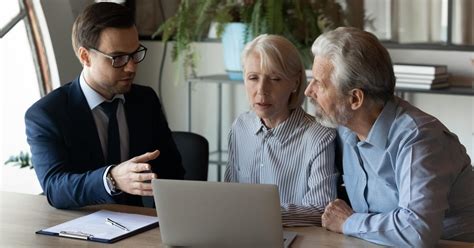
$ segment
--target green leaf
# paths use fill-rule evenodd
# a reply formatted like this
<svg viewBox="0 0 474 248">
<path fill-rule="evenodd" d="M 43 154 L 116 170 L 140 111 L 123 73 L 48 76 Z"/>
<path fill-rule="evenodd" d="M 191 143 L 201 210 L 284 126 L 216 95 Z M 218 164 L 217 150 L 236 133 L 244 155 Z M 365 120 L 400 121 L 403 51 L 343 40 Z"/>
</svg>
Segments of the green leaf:
<svg viewBox="0 0 474 248">
<path fill-rule="evenodd" d="M 266 33 L 273 34 L 282 34 L 284 27 L 283 29 L 284 24 L 283 19 L 283 0 L 275 0 L 271 1 L 266 1 L 266 7 L 265 11 L 266 23 L 267 28 Z"/>
<path fill-rule="evenodd" d="M 250 32 L 253 37 L 257 37 L 260 34 L 266 33 L 263 27 L 264 25 L 264 21 L 262 21 L 262 0 L 256 0 L 255 4 L 254 5 L 250 21 L 248 24 L 250 31 Z"/>
<path fill-rule="evenodd" d="M 21 152 L 17 155 L 14 155 L 10 156 L 8 160 L 3 164 L 7 165 L 18 166 L 21 168 L 27 167 L 31 169 L 33 169 L 33 166 L 31 161 L 31 157 L 29 153 L 27 152 L 19 151 Z"/>
<path fill-rule="evenodd" d="M 221 37 L 226 24 L 238 20 L 246 24 L 245 37 L 246 42 L 253 38 L 265 33 L 282 35 L 290 40 L 300 51 L 305 61 L 311 57 L 307 52 L 316 38 L 325 30 L 332 29 L 344 23 L 344 14 L 340 5 L 334 0 L 181 0 L 179 7 L 175 15 L 164 22 L 152 36 L 162 34 L 162 41 L 166 42 L 172 39 L 176 40 L 172 47 L 172 61 L 180 61 L 183 65 L 186 76 L 195 74 L 197 59 L 196 53 L 192 48 L 193 42 L 202 40 L 212 21 L 217 22 L 217 36 Z"/>
</svg>

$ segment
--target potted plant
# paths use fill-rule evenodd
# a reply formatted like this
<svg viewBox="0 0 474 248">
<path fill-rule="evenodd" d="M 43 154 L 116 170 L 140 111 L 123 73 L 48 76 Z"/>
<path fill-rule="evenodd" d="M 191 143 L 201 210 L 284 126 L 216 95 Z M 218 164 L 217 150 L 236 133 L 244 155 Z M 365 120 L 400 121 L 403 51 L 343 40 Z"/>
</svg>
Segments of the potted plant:
<svg viewBox="0 0 474 248">
<path fill-rule="evenodd" d="M 9 157 L 10 158 L 3 163 L 7 166 L 0 167 L 0 189 L 2 190 L 25 193 L 32 194 L 39 194 L 43 192 L 43 191 L 36 175 L 31 159 L 31 154 L 27 152 L 20 151 L 17 155 L 13 155 Z"/>
<path fill-rule="evenodd" d="M 174 38 L 172 57 L 173 61 L 182 59 L 187 76 L 196 76 L 196 56 L 192 46 L 192 42 L 203 40 L 211 22 L 217 22 L 217 36 L 221 37 L 230 22 L 240 22 L 244 24 L 244 28 L 238 29 L 244 43 L 263 33 L 282 35 L 291 40 L 300 51 L 307 66 L 311 65 L 312 61 L 310 50 L 312 43 L 322 32 L 345 24 L 342 8 L 335 0 L 200 0 L 194 1 L 182 0 L 176 14 L 162 24 L 154 35 L 162 34 L 162 41 L 166 42 Z M 232 51 L 240 55 L 240 50 L 229 48 L 224 44 L 224 50 Z M 240 69 L 240 56 L 237 56 L 238 63 Z"/>
<path fill-rule="evenodd" d="M 3 164 L 8 165 L 18 166 L 21 168 L 27 168 L 32 169 L 34 168 L 32 163 L 30 154 L 27 152 L 19 151 L 21 152 L 17 155 L 13 155 L 9 157 L 9 159 Z"/>
</svg>

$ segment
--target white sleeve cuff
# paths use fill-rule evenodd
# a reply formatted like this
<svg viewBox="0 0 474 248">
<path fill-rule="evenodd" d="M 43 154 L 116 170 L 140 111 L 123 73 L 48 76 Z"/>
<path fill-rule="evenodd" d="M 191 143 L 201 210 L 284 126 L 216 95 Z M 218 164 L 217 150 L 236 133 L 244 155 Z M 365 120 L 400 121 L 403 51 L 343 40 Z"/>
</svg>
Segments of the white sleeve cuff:
<svg viewBox="0 0 474 248">
<path fill-rule="evenodd" d="M 112 196 L 116 195 L 121 194 L 121 191 L 115 192 L 117 193 L 112 193 L 112 191 L 109 187 L 107 183 L 107 179 L 106 178 L 109 171 L 113 166 L 114 165 L 111 165 L 107 167 L 104 172 L 103 177 L 103 183 L 106 190 L 108 194 Z"/>
<path fill-rule="evenodd" d="M 363 213 L 354 213 L 347 219 L 346 220 L 343 225 L 343 234 L 347 235 L 356 236 L 361 233 L 363 233 L 367 231 L 362 229 L 362 224 L 365 220 L 367 216 L 367 214 Z"/>
</svg>

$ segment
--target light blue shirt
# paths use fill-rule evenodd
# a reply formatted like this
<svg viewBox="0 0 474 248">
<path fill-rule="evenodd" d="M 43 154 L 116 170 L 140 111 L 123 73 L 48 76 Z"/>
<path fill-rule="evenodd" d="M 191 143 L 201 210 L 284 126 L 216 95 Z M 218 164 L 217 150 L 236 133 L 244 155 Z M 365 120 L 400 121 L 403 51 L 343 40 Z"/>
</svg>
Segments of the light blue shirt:
<svg viewBox="0 0 474 248">
<path fill-rule="evenodd" d="M 449 239 L 462 234 L 474 233 L 474 174 L 469 157 L 457 137 L 435 118 L 425 113 L 397 97 L 387 103 L 371 129 L 365 141 L 359 141 L 355 133 L 344 127 L 338 127 L 338 142 L 343 154 L 343 179 L 354 212 L 343 225 L 343 233 L 383 245 L 420 247 L 425 246 L 434 246 L 440 238 Z"/>
</svg>

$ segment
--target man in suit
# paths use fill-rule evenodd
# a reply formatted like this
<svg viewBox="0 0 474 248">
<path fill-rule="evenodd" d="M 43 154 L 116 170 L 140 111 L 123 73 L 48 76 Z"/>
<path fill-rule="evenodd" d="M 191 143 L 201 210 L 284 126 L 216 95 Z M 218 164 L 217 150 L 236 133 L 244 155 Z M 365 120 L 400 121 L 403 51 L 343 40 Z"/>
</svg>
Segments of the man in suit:
<svg viewBox="0 0 474 248">
<path fill-rule="evenodd" d="M 32 160 L 39 180 L 50 204 L 57 208 L 75 208 L 95 204 L 114 203 L 142 206 L 141 196 L 152 196 L 152 188 L 149 180 L 156 178 L 182 179 L 184 174 L 180 156 L 161 108 L 159 99 L 151 88 L 133 84 L 137 66 L 145 57 L 146 48 L 140 44 L 132 12 L 122 5 L 102 2 L 90 5 L 78 16 L 73 26 L 72 36 L 73 48 L 83 67 L 82 72 L 79 77 L 48 94 L 30 107 L 25 116 L 27 138 L 32 152 Z"/>
</svg>

